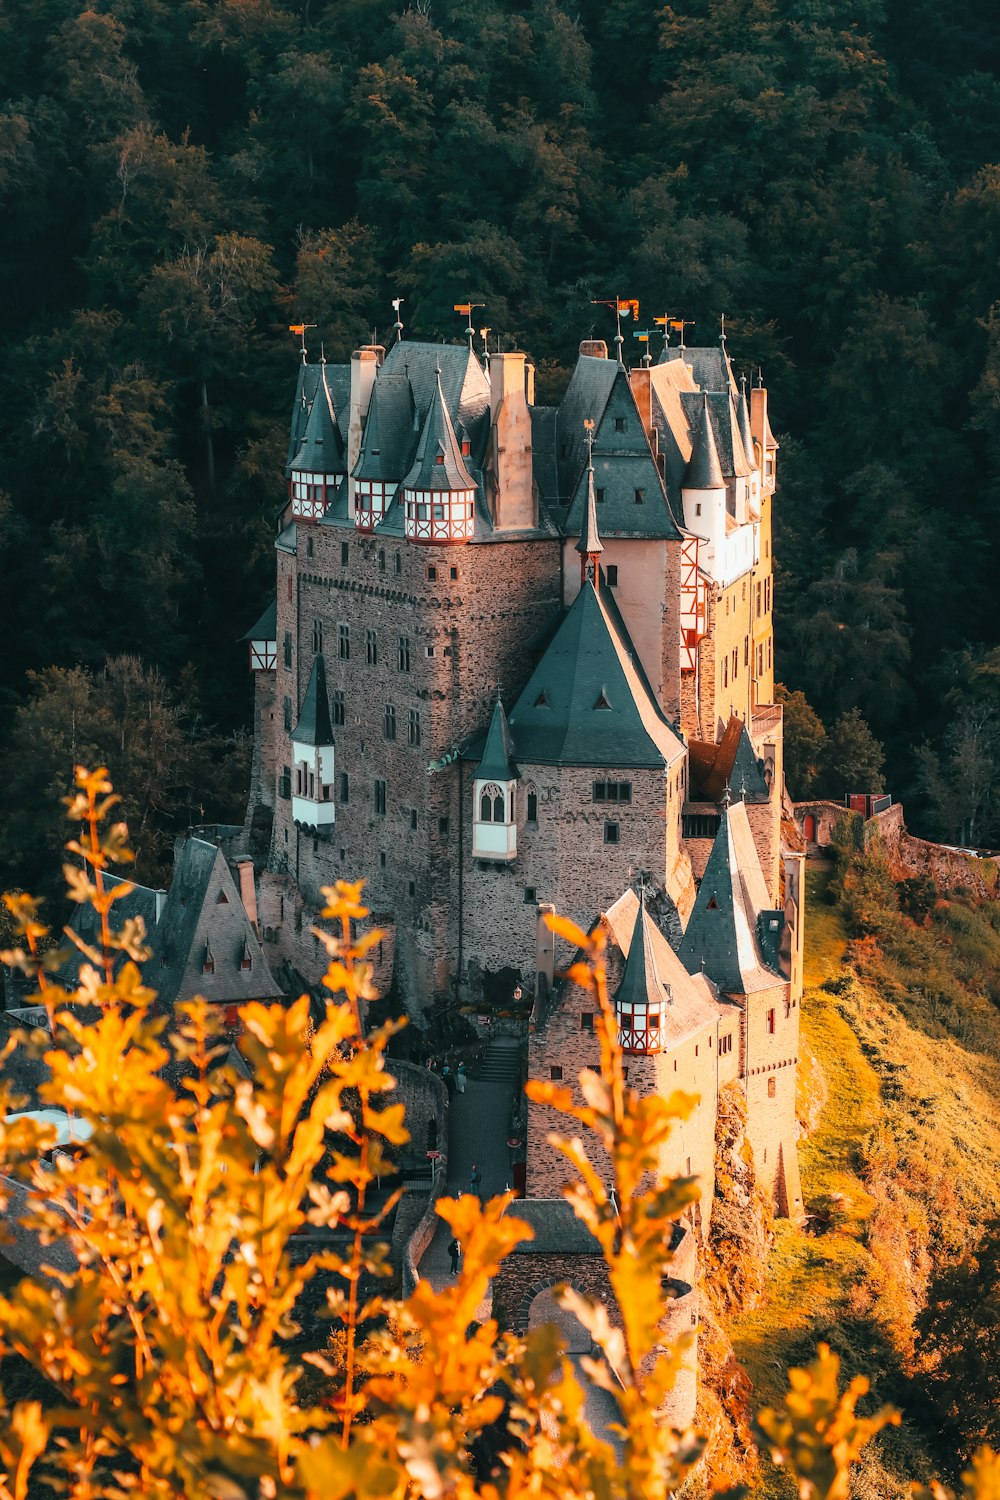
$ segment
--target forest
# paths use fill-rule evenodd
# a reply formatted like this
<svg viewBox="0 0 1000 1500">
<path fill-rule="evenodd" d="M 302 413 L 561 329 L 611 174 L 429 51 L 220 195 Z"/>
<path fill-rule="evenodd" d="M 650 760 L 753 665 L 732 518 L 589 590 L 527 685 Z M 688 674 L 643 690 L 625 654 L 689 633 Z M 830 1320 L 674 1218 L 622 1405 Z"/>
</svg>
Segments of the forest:
<svg viewBox="0 0 1000 1500">
<path fill-rule="evenodd" d="M 0 11 L 0 595 L 0 860 L 6 879 L 39 888 L 62 838 L 29 810 L 54 804 L 74 760 L 108 761 L 127 800 L 141 879 L 163 878 L 174 832 L 192 821 L 240 818 L 247 774 L 251 682 L 240 637 L 267 600 L 297 346 L 287 326 L 304 320 L 330 360 L 389 332 L 395 296 L 411 337 L 460 339 L 456 302 L 472 299 L 504 347 L 525 347 L 538 361 L 540 400 L 558 399 L 582 336 L 612 332 L 596 298 L 638 297 L 643 328 L 664 312 L 693 321 L 688 342 L 715 342 L 723 314 L 736 370 L 764 368 L 781 453 L 776 519 L 778 673 L 786 686 L 791 792 L 840 791 L 848 768 L 903 799 L 916 832 L 978 846 L 1000 845 L 1000 623 L 995 610 L 1000 463 L 1000 12 L 984 0 L 685 0 L 663 7 L 639 0 L 391 0 L 101 0 L 90 10 L 68 0 L 8 0 Z"/>
</svg>

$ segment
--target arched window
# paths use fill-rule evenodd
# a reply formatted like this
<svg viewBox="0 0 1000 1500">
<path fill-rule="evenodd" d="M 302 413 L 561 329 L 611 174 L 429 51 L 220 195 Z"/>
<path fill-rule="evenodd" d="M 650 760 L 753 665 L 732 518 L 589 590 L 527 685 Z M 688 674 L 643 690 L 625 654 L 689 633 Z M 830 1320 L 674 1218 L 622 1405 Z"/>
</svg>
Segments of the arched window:
<svg viewBox="0 0 1000 1500">
<path fill-rule="evenodd" d="M 533 783 L 530 783 L 526 789 L 526 817 L 529 822 L 537 822 L 537 790 Z"/>
<path fill-rule="evenodd" d="M 495 783 L 489 783 L 482 790 L 480 801 L 480 822 L 505 823 L 505 797 L 502 787 Z"/>
</svg>

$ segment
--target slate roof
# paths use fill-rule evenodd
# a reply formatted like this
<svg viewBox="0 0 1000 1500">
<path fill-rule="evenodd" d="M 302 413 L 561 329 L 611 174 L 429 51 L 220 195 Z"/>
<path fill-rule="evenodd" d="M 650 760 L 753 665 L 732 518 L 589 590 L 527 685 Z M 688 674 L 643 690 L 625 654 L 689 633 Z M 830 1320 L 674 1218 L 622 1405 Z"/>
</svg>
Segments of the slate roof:
<svg viewBox="0 0 1000 1500">
<path fill-rule="evenodd" d="M 291 463 L 291 472 L 310 472 L 330 474 L 346 473 L 345 448 L 325 373 L 325 367 L 321 367 L 315 393 L 303 433 L 301 446 Z"/>
<path fill-rule="evenodd" d="M 412 466 L 403 481 L 404 488 L 440 491 L 470 490 L 476 488 L 476 482 L 470 473 L 463 458 L 446 403 L 439 373 L 435 393 L 427 410 Z"/>
<path fill-rule="evenodd" d="M 748 994 L 782 984 L 783 978 L 765 965 L 757 937 L 757 918 L 771 907 L 744 804 L 736 803 L 722 811 L 720 823 L 678 956 L 692 975 L 703 970 L 722 992 L 732 995 Z"/>
<path fill-rule="evenodd" d="M 604 537 L 677 538 L 680 534 L 666 500 L 665 489 L 625 370 L 615 362 L 597 360 L 582 355 L 578 365 L 604 364 L 610 367 L 612 376 L 603 405 L 596 418 L 593 449 L 594 483 L 598 493 L 598 519 Z M 586 467 L 571 472 L 568 462 L 560 468 L 571 499 L 563 530 L 570 535 L 581 533 L 588 499 L 588 476 Z M 559 430 L 561 447 L 565 430 L 561 410 Z M 581 435 L 587 437 L 580 418 Z"/>
<path fill-rule="evenodd" d="M 682 743 L 662 714 L 634 660 L 634 650 L 621 621 L 587 579 L 563 619 L 516 704 L 509 721 L 518 763 L 622 767 L 658 767 L 671 764 L 685 751 Z"/>
<path fill-rule="evenodd" d="M 275 597 L 267 607 L 255 623 L 240 639 L 245 641 L 258 640 L 276 641 L 277 621 L 277 606 Z"/>
<path fill-rule="evenodd" d="M 676 346 L 665 349 L 660 357 L 660 364 L 681 361 L 688 365 L 700 390 L 712 392 L 731 391 L 735 396 L 736 388 L 730 361 L 721 344 L 711 346 L 687 348 L 683 350 Z"/>
<path fill-rule="evenodd" d="M 445 401 L 452 421 L 463 424 L 470 433 L 473 426 L 489 409 L 490 389 L 489 381 L 476 357 L 466 346 L 404 342 L 396 344 L 390 349 L 379 371 L 378 382 L 386 375 L 402 374 L 410 383 L 418 416 L 422 419 L 435 396 L 438 367 Z"/>
<path fill-rule="evenodd" d="M 575 549 L 585 557 L 599 556 L 604 550 L 599 533 L 596 509 L 596 494 L 594 480 L 594 472 L 592 464 L 588 463 L 586 472 L 587 486 L 587 499 L 583 517 L 582 530 Z"/>
<path fill-rule="evenodd" d="M 735 476 L 746 477 L 754 471 L 753 451 L 751 447 L 751 460 L 747 459 L 739 429 L 736 401 L 728 393 L 707 393 L 707 402 L 712 421 L 712 427 L 723 475 L 729 479 Z M 696 396 L 682 395 L 681 399 L 693 427 L 701 415 L 701 403 Z"/>
<path fill-rule="evenodd" d="M 501 701 L 498 699 L 494 707 L 482 754 L 482 758 L 476 774 L 477 779 L 504 782 L 515 780 L 519 774 L 515 761 L 513 744 L 507 718 Z"/>
<path fill-rule="evenodd" d="M 615 997 L 617 1002 L 625 1002 L 629 995 L 642 995 L 643 988 L 659 1001 L 665 999 L 665 991 L 669 986 L 669 1002 L 661 1008 L 661 1047 L 668 1049 L 712 1025 L 729 1008 L 719 1003 L 705 974 L 688 972 L 636 893 L 630 888 L 604 913 L 603 920 L 613 943 L 626 959 L 622 981 Z"/>
<path fill-rule="evenodd" d="M 289 443 L 286 461 L 286 478 L 291 472 L 291 466 L 301 446 L 310 409 L 319 382 L 321 366 L 316 364 L 299 363 L 296 392 L 291 415 Z"/>
<path fill-rule="evenodd" d="M 749 414 L 749 405 L 746 393 L 746 378 L 743 374 L 740 383 L 740 393 L 737 404 L 737 423 L 745 454 L 749 463 L 753 463 L 755 454 Z"/>
<path fill-rule="evenodd" d="M 518 1200 L 510 1209 L 511 1216 L 528 1223 L 534 1231 L 534 1238 L 514 1247 L 514 1254 L 547 1253 L 573 1255 L 601 1255 L 600 1244 L 576 1215 L 568 1202 L 563 1199 L 544 1199 L 530 1198 Z"/>
<path fill-rule="evenodd" d="M 760 760 L 756 755 L 745 724 L 738 716 L 732 715 L 719 742 L 693 740 L 689 741 L 690 799 L 720 803 L 728 785 L 732 798 L 756 803 L 769 801 L 770 793 Z"/>
<path fill-rule="evenodd" d="M 278 999 L 282 993 L 273 978 L 221 850 L 209 842 L 190 836 L 177 855 L 172 883 L 151 943 L 152 957 L 143 972 L 148 984 L 157 990 L 162 1004 L 168 1006 L 200 994 L 213 1003 L 238 1003 L 252 999 Z M 204 973 L 205 955 L 209 950 L 214 958 L 214 972 Z M 249 968 L 243 968 L 244 956 L 249 958 Z"/>
<path fill-rule="evenodd" d="M 334 743 L 332 723 L 326 684 L 325 666 L 323 656 L 318 654 L 314 660 L 299 716 L 298 722 L 292 734 L 292 741 L 313 746 L 328 746 Z"/>
<path fill-rule="evenodd" d="M 684 473 L 683 484 L 685 488 L 704 490 L 723 489 L 725 485 L 724 476 L 714 435 L 707 395 L 702 395 L 699 401 L 700 411 L 691 456 Z M 689 413 L 691 408 L 685 403 Z"/>
<path fill-rule="evenodd" d="M 580 356 L 558 410 L 556 421 L 556 436 L 559 485 L 557 500 L 564 505 L 569 503 L 578 485 L 587 457 L 587 431 L 583 425 L 585 419 L 600 423 L 620 368 L 614 360 L 589 356 Z"/>
<path fill-rule="evenodd" d="M 355 478 L 398 484 L 409 468 L 419 435 L 410 383 L 402 372 L 386 372 L 384 368 L 375 381 L 358 461 L 353 472 Z"/>
<path fill-rule="evenodd" d="M 157 922 L 157 904 L 165 901 L 166 893 L 139 885 L 134 885 L 130 893 L 115 901 L 111 914 L 112 927 L 119 931 L 127 920 L 142 917 L 148 939 L 152 934 Z M 93 907 L 88 904 L 77 906 L 69 926 L 86 943 L 100 950 L 100 920 Z M 91 961 L 72 946 L 68 957 L 55 976 L 59 984 L 70 990 L 76 989 L 80 982 L 79 976 L 81 967 Z M 125 878 L 106 872 L 104 876 L 105 887 L 110 888 L 129 883 Z M 118 972 L 126 960 L 124 955 L 120 953 L 115 956 L 114 973 Z"/>
</svg>

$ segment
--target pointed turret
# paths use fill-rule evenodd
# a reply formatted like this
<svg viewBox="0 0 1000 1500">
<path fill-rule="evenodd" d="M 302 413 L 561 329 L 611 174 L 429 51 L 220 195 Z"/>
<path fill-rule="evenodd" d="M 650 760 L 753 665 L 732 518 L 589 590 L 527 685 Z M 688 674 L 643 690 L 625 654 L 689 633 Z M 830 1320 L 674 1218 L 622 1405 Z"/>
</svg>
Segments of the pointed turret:
<svg viewBox="0 0 1000 1500">
<path fill-rule="evenodd" d="M 493 712 L 484 747 L 482 759 L 477 774 L 479 780 L 515 781 L 519 774 L 514 758 L 513 742 L 506 714 L 498 696 Z"/>
<path fill-rule="evenodd" d="M 718 830 L 678 956 L 691 974 L 703 970 L 725 995 L 743 995 L 778 984 L 781 977 L 765 968 L 757 936 L 758 918 L 771 907 L 743 802 L 730 805 L 724 797 Z"/>
<path fill-rule="evenodd" d="M 746 385 L 746 377 L 744 373 L 741 377 L 740 386 L 740 393 L 737 404 L 737 424 L 747 460 L 751 466 L 757 467 L 754 448 L 754 443 L 751 429 L 749 405 L 747 400 Z"/>
<path fill-rule="evenodd" d="M 498 696 L 493 712 L 482 755 L 473 783 L 473 857 L 506 862 L 516 858 L 517 825 L 515 803 L 519 772 L 514 760 L 513 742 L 505 712 Z"/>
<path fill-rule="evenodd" d="M 473 537 L 476 484 L 466 466 L 445 400 L 438 368 L 435 391 L 425 417 L 413 464 L 403 482 L 405 509 L 405 534 L 413 540 L 444 543 L 467 541 Z"/>
<path fill-rule="evenodd" d="M 658 969 L 651 935 L 647 929 L 651 921 L 645 906 L 645 895 L 642 891 L 621 982 L 614 997 L 622 1047 L 629 1051 L 658 1052 L 662 1045 L 662 1015 L 664 1006 L 672 1002 L 671 987 L 663 982 Z"/>
<path fill-rule="evenodd" d="M 702 401 L 702 410 L 692 449 L 691 457 L 684 474 L 682 489 L 710 491 L 726 488 L 708 406 L 708 398 L 706 393 Z"/>
<path fill-rule="evenodd" d="M 318 655 L 314 661 L 297 724 L 291 736 L 295 778 L 292 800 L 292 818 L 297 825 L 315 830 L 331 826 L 335 820 L 333 793 L 335 749 L 323 657 Z"/>
<path fill-rule="evenodd" d="M 604 549 L 599 534 L 596 507 L 596 496 L 592 452 L 587 467 L 587 498 L 581 535 L 576 545 L 577 552 L 581 554 L 581 586 L 589 575 L 596 583 L 598 568 L 598 560 Z"/>
<path fill-rule="evenodd" d="M 321 368 L 318 383 L 304 431 L 301 446 L 291 465 L 290 492 L 293 515 L 300 520 L 320 519 L 325 512 L 337 480 L 346 474 L 344 446 L 325 374 L 325 368 Z"/>
</svg>

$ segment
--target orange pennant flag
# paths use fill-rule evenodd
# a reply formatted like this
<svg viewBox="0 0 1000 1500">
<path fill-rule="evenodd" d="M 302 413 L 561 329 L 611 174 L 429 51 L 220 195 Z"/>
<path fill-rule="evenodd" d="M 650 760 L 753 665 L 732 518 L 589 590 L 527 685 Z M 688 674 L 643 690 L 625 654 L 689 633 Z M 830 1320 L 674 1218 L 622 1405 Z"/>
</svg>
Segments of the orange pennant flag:
<svg viewBox="0 0 1000 1500">
<path fill-rule="evenodd" d="M 289 332 L 300 336 L 304 334 L 305 330 L 305 324 L 289 325 Z"/>
<path fill-rule="evenodd" d="M 454 311 L 458 312 L 467 316 L 471 317 L 471 303 L 467 303 L 463 304 L 454 304 Z"/>
</svg>

